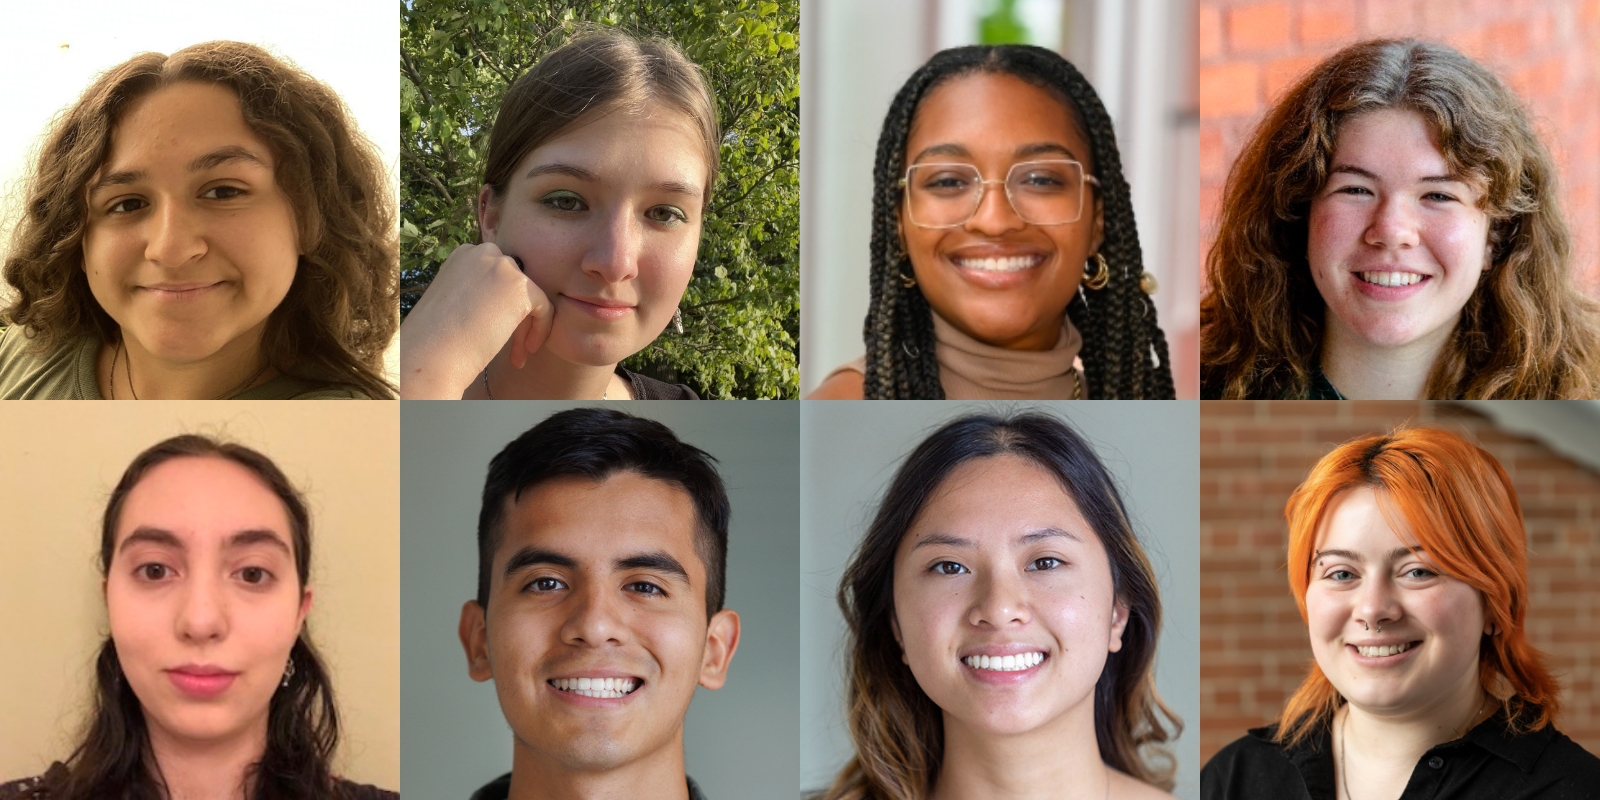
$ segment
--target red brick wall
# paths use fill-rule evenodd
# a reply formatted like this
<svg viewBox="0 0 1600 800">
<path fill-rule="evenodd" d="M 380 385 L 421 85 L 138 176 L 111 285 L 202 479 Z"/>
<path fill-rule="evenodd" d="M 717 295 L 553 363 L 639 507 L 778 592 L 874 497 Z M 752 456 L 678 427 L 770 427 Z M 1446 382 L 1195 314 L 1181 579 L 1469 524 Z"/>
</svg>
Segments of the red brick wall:
<svg viewBox="0 0 1600 800">
<path fill-rule="evenodd" d="M 1200 0 L 1199 19 L 1202 255 L 1210 248 L 1227 171 L 1265 110 L 1304 71 L 1345 44 L 1361 39 L 1388 36 L 1408 36 L 1446 42 L 1490 67 L 1520 95 L 1557 162 L 1565 192 L 1564 205 L 1575 239 L 1575 270 L 1585 291 L 1600 296 L 1600 110 L 1600 0 Z"/>
<path fill-rule="evenodd" d="M 1531 642 L 1546 654 L 1564 684 L 1565 711 L 1557 726 L 1589 751 L 1600 753 L 1600 576 L 1600 476 L 1555 454 L 1540 443 L 1500 431 L 1488 419 L 1460 406 L 1416 402 L 1201 402 L 1201 752 L 1202 762 L 1247 730 L 1274 720 L 1284 700 L 1299 684 L 1312 657 L 1305 628 L 1289 590 L 1286 573 L 1287 527 L 1283 514 L 1286 499 L 1320 457 L 1350 438 L 1383 431 L 1408 420 L 1462 432 L 1499 459 L 1515 483 L 1529 533 L 1530 609 L 1527 625 Z"/>
</svg>

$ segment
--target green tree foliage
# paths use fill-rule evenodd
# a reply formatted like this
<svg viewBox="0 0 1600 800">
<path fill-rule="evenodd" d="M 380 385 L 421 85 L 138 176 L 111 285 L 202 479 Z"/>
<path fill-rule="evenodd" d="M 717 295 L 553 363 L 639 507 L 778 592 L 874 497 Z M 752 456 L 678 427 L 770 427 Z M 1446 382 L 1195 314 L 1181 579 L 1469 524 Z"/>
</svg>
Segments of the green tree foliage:
<svg viewBox="0 0 1600 800">
<path fill-rule="evenodd" d="M 745 0 L 416 0 L 401 4 L 402 260 L 405 314 L 446 257 L 459 244 L 477 242 L 475 203 L 490 131 L 500 100 L 510 83 L 587 23 L 613 26 L 638 36 L 660 35 L 675 42 L 708 73 L 724 133 L 721 150 L 722 172 L 706 214 L 695 273 L 681 304 L 685 331 L 680 337 L 670 328 L 645 350 L 624 362 L 631 369 L 692 385 L 706 397 L 793 398 L 797 396 L 799 165 L 798 1 Z"/>
</svg>

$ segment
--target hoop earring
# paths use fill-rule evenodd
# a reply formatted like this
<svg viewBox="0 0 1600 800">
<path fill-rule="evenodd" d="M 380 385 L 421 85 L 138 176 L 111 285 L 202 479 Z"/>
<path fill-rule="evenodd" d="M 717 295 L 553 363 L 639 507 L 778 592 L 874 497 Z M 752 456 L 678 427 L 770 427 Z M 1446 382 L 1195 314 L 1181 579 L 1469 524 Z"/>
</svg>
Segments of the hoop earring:
<svg viewBox="0 0 1600 800">
<path fill-rule="evenodd" d="M 917 282 L 915 278 L 904 274 L 903 272 L 899 272 L 899 277 L 903 287 L 909 289 L 917 287 Z"/>
<path fill-rule="evenodd" d="M 684 332 L 684 328 L 682 320 L 682 314 L 681 307 L 675 309 L 673 317 L 673 322 L 677 334 L 681 336 Z"/>
<path fill-rule="evenodd" d="M 1111 277 L 1111 271 L 1105 257 L 1099 253 L 1095 253 L 1092 261 L 1096 268 L 1084 276 L 1083 283 L 1088 289 L 1097 291 L 1106 287 Z"/>
</svg>

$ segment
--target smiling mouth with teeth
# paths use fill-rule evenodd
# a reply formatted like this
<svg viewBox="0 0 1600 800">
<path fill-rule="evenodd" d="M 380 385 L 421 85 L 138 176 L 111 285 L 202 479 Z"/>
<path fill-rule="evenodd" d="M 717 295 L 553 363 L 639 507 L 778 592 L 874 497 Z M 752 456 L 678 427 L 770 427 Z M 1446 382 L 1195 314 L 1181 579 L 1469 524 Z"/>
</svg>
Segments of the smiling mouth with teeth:
<svg viewBox="0 0 1600 800">
<path fill-rule="evenodd" d="M 563 678 L 550 680 L 546 683 L 559 690 L 593 698 L 614 699 L 626 696 L 636 690 L 642 683 L 636 678 Z"/>
<path fill-rule="evenodd" d="M 965 269 L 989 272 L 1014 272 L 1024 270 L 1042 263 L 1043 257 L 1036 256 L 1019 256 L 992 258 L 953 258 L 952 262 Z"/>
<path fill-rule="evenodd" d="M 1359 653 L 1365 657 L 1387 657 L 1397 655 L 1410 649 L 1418 642 L 1408 642 L 1404 644 L 1380 646 L 1355 646 Z"/>
<path fill-rule="evenodd" d="M 962 659 L 963 663 L 975 669 L 994 671 L 1022 671 L 1042 663 L 1045 657 L 1043 652 L 1031 652 L 1017 655 L 999 656 L 970 656 Z"/>
<path fill-rule="evenodd" d="M 1361 280 L 1370 284 L 1386 287 L 1400 287 L 1413 285 L 1424 280 L 1425 276 L 1417 273 L 1378 271 L 1356 273 Z"/>
</svg>

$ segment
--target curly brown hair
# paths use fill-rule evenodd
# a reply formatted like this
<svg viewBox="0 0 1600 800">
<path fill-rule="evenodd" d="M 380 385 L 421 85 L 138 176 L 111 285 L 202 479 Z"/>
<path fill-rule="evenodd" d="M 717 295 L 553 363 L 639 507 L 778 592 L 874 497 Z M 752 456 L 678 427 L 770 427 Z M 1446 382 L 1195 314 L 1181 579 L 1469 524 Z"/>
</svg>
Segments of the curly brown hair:
<svg viewBox="0 0 1600 800">
<path fill-rule="evenodd" d="M 3 278 L 17 293 L 0 314 L 7 324 L 23 326 L 37 351 L 50 352 L 73 340 L 93 336 L 108 344 L 120 340 L 120 327 L 93 299 L 83 266 L 83 239 L 88 209 L 86 187 L 108 157 L 114 126 L 134 101 L 175 82 L 199 82 L 228 87 L 239 97 L 246 125 L 270 145 L 275 163 L 275 178 L 294 208 L 302 254 L 289 292 L 267 320 L 261 346 L 265 360 L 281 373 L 322 383 L 349 386 L 373 398 L 394 398 L 394 387 L 384 376 L 383 355 L 398 327 L 398 251 L 394 191 L 375 149 L 353 124 L 344 103 L 330 87 L 257 46 L 221 40 L 195 45 L 169 55 L 141 54 L 103 73 L 48 132 L 25 190 L 25 203 L 4 263 Z"/>
<path fill-rule="evenodd" d="M 1364 41 L 1342 49 L 1306 74 L 1263 119 L 1229 172 L 1217 238 L 1207 256 L 1208 291 L 1201 303 L 1203 396 L 1229 399 L 1306 397 L 1320 361 L 1325 307 L 1306 261 L 1310 201 L 1326 182 L 1341 124 L 1354 116 L 1379 109 L 1402 109 L 1419 113 L 1431 127 L 1445 161 L 1455 174 L 1473 176 L 1485 187 L 1480 204 L 1490 219 L 1490 263 L 1426 380 L 1425 396 L 1442 399 L 1591 399 L 1600 393 L 1600 305 L 1579 293 L 1570 275 L 1570 233 L 1560 208 L 1556 164 L 1534 131 L 1518 99 L 1491 71 L 1446 45 L 1406 39 Z"/>
</svg>

